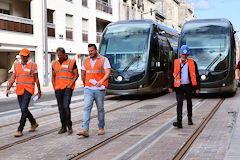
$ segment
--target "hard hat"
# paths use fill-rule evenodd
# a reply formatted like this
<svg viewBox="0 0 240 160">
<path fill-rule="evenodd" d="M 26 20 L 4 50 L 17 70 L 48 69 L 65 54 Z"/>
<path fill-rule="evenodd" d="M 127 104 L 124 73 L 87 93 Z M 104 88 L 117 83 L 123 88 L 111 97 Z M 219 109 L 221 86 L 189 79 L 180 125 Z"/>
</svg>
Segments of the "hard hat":
<svg viewBox="0 0 240 160">
<path fill-rule="evenodd" d="M 183 45 L 180 49 L 180 53 L 183 54 L 190 54 L 190 51 L 187 45 Z"/>
<path fill-rule="evenodd" d="M 20 59 L 20 55 L 16 55 L 17 60 L 19 57 Z"/>
<path fill-rule="evenodd" d="M 24 56 L 29 56 L 27 55 L 31 52 L 26 48 L 23 48 L 20 52 L 19 55 Z"/>
</svg>

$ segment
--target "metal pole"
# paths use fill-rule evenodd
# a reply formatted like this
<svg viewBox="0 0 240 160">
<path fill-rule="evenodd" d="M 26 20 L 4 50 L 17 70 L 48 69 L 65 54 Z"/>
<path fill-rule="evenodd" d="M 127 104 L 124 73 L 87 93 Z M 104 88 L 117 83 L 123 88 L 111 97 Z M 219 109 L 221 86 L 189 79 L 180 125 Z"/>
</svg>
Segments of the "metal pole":
<svg viewBox="0 0 240 160">
<path fill-rule="evenodd" d="M 44 29 L 43 36 L 43 43 L 44 41 L 43 45 L 45 56 L 45 86 L 48 86 L 49 83 L 48 78 L 48 35 L 47 20 L 47 0 L 43 0 L 43 31 Z"/>
</svg>

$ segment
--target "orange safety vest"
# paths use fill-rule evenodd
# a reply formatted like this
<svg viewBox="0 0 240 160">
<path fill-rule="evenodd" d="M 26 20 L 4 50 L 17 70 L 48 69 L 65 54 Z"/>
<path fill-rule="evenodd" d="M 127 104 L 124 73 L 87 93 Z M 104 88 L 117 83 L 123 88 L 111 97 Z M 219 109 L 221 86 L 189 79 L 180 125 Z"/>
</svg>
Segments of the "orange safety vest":
<svg viewBox="0 0 240 160">
<path fill-rule="evenodd" d="M 54 71 L 56 76 L 55 77 L 55 87 L 57 90 L 60 89 L 65 89 L 72 81 L 74 77 L 73 68 L 74 65 L 76 61 L 75 59 L 69 59 L 69 58 L 61 64 L 60 63 L 58 60 L 52 62 L 52 67 Z M 75 82 L 72 87 L 73 91 L 75 87 Z"/>
<path fill-rule="evenodd" d="M 95 85 L 89 82 L 90 79 L 95 79 L 96 81 L 100 81 L 105 75 L 104 65 L 105 61 L 106 58 L 102 56 L 101 55 L 99 59 L 98 57 L 95 63 L 93 69 L 90 62 L 90 57 L 88 57 L 83 60 L 84 62 L 84 64 L 83 64 L 86 70 L 86 73 L 85 86 L 91 87 Z M 105 89 L 108 85 L 108 80 L 106 80 L 102 85 L 106 86 L 105 87 Z"/>
<path fill-rule="evenodd" d="M 174 63 L 174 70 L 173 74 L 174 78 L 174 87 L 179 87 L 181 84 L 181 80 L 180 76 L 181 68 L 180 69 L 181 63 L 181 59 L 176 59 Z M 195 86 L 197 85 L 196 75 L 195 71 L 195 67 L 194 62 L 192 58 L 189 58 L 188 61 L 187 61 L 190 74 L 191 80 L 192 85 Z"/>
<path fill-rule="evenodd" d="M 35 85 L 34 72 L 37 66 L 37 64 L 30 62 L 26 65 L 25 66 L 23 70 L 21 62 L 17 62 L 19 63 L 15 63 L 14 70 L 15 70 L 16 82 L 16 94 L 19 95 L 23 95 L 25 90 L 25 89 L 30 93 L 33 95 L 34 93 Z"/>
</svg>

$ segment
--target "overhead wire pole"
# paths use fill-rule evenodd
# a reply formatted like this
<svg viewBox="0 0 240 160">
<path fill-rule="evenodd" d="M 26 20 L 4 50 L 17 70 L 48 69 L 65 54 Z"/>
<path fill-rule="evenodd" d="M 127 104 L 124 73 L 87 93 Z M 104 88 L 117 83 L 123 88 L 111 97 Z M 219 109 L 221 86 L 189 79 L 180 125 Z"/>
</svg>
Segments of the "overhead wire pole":
<svg viewBox="0 0 240 160">
<path fill-rule="evenodd" d="M 43 36 L 43 48 L 45 55 L 45 79 L 44 83 L 45 81 L 44 85 L 47 86 L 48 86 L 49 82 L 48 77 L 48 35 L 47 20 L 47 0 L 43 0 L 43 14 L 42 12 L 43 16 L 43 31 L 44 29 Z"/>
</svg>

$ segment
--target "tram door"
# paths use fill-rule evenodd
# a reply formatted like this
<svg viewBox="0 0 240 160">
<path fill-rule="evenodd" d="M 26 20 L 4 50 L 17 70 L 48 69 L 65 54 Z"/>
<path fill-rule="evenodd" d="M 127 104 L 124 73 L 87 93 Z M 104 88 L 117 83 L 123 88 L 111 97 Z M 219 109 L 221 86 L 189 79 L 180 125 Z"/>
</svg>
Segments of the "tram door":
<svg viewBox="0 0 240 160">
<path fill-rule="evenodd" d="M 156 34 L 152 40 L 150 61 L 151 61 L 150 77 L 156 78 L 157 75 L 157 77 L 156 82 L 154 86 L 154 87 L 159 88 L 164 88 L 168 86 L 168 64 L 168 51 L 170 47 L 169 46 L 167 42 L 166 38 L 158 34 Z M 151 82 L 153 80 L 152 78 Z"/>
</svg>

